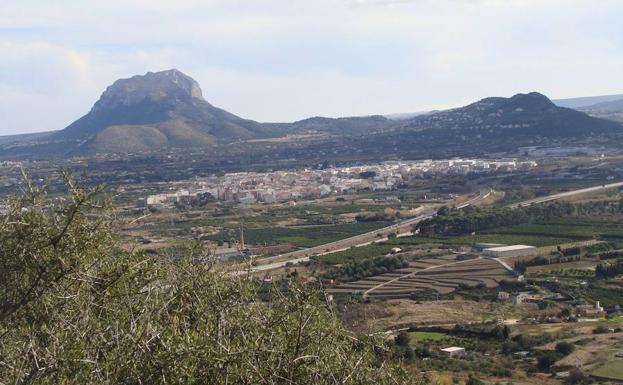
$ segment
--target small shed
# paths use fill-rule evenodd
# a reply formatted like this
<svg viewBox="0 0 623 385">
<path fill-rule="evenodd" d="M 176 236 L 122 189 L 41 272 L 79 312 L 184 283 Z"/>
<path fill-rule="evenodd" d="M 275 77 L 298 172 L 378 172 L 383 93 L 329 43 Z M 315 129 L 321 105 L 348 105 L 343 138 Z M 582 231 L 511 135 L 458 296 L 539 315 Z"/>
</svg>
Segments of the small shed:
<svg viewBox="0 0 623 385">
<path fill-rule="evenodd" d="M 464 356 L 466 352 L 465 348 L 453 346 L 452 347 L 442 348 L 439 350 L 451 357 L 459 357 Z"/>
</svg>

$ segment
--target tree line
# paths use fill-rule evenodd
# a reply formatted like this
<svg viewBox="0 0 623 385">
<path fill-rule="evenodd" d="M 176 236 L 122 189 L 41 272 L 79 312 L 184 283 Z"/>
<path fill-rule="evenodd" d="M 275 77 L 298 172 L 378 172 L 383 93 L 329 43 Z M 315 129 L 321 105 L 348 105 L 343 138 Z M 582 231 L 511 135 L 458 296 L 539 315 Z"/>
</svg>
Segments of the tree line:
<svg viewBox="0 0 623 385">
<path fill-rule="evenodd" d="M 619 213 L 623 213 L 623 200 L 612 202 L 600 201 L 576 204 L 565 202 L 554 202 L 547 204 L 537 204 L 524 207 L 512 208 L 486 208 L 470 207 L 466 210 L 452 210 L 446 207 L 439 210 L 438 215 L 421 222 L 416 226 L 422 235 L 428 236 L 451 235 L 463 235 L 506 226 L 531 223 L 541 220 L 549 220 L 558 218 Z"/>
</svg>

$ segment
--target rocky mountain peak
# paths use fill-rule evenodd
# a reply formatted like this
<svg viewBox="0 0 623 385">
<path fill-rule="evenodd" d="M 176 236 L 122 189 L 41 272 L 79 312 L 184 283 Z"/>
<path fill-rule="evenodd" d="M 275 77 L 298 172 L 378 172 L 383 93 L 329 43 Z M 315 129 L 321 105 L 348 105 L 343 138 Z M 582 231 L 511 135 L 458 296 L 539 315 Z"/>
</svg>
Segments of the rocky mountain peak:
<svg viewBox="0 0 623 385">
<path fill-rule="evenodd" d="M 95 104 L 92 111 L 95 112 L 101 110 L 111 110 L 120 107 L 129 107 L 145 101 L 159 102 L 161 101 L 174 103 L 177 101 L 188 101 L 194 98 L 203 100 L 201 88 L 195 80 L 176 69 L 171 69 L 158 72 L 149 72 L 144 75 L 137 75 L 130 78 L 117 80 L 110 86 L 106 89 L 100 98 Z"/>
</svg>

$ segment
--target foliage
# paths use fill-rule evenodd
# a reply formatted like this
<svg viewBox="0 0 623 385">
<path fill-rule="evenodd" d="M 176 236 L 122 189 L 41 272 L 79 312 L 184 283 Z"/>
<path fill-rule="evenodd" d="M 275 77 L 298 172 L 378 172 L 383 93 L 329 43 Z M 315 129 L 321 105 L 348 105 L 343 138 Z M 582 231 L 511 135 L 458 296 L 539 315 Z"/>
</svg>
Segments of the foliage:
<svg viewBox="0 0 623 385">
<path fill-rule="evenodd" d="M 623 213 L 623 201 L 610 202 L 602 201 L 595 201 L 586 203 L 574 204 L 566 202 L 558 202 L 515 208 L 477 208 L 465 211 L 454 211 L 446 215 L 440 215 L 423 221 L 418 224 L 421 234 L 429 236 L 448 235 L 458 235 L 482 232 L 486 230 L 523 224 L 532 224 L 523 230 L 525 235 L 548 233 L 553 235 L 589 238 L 598 235 L 623 236 L 623 231 L 619 228 L 600 228 L 596 230 L 591 226 L 585 226 L 575 229 L 568 223 L 563 226 L 559 226 L 547 228 L 547 223 L 541 226 L 535 223 L 542 221 L 546 222 L 563 218 L 572 218 L 584 216 L 596 216 L 607 214 Z M 551 233 L 555 229 L 562 230 L 557 233 Z M 512 233 L 517 233 L 518 229 L 513 229 Z M 535 226 L 534 230 L 529 228 Z"/>
<path fill-rule="evenodd" d="M 314 258 L 315 259 L 330 265 L 345 263 L 350 261 L 367 259 L 388 254 L 394 246 L 382 243 L 380 244 L 375 243 L 370 245 L 349 248 L 349 249 L 333 253 L 321 255 Z"/>
<path fill-rule="evenodd" d="M 574 368 L 569 371 L 569 376 L 564 380 L 565 384 L 570 385 L 574 385 L 587 384 L 592 382 L 592 381 L 588 375 L 584 373 L 581 369 L 577 368 Z"/>
<path fill-rule="evenodd" d="M 405 346 L 403 347 L 409 346 L 410 338 L 410 337 L 409 333 L 405 331 L 400 331 L 394 340 L 394 343 L 399 346 Z"/>
<path fill-rule="evenodd" d="M 175 262 L 165 261 L 116 248 L 111 219 L 100 188 L 85 190 L 68 177 L 68 197 L 51 200 L 46 198 L 46 190 L 30 186 L 24 197 L 12 201 L 7 215 L 0 217 L 0 263 L 5 279 L 0 280 L 0 384 L 91 384 L 284 384 L 301 383 L 330 384 L 409 384 L 417 380 L 389 363 L 384 349 L 374 340 L 353 335 L 340 324 L 322 293 L 294 285 L 270 289 L 267 302 L 258 297 L 258 285 L 247 277 L 232 275 L 218 270 L 209 263 L 198 264 L 186 259 Z M 197 248 L 191 251 L 196 255 L 202 251 Z"/>
<path fill-rule="evenodd" d="M 483 385 L 484 383 L 480 379 L 476 377 L 472 374 L 470 374 L 467 381 L 466 380 L 466 385 Z"/>
<path fill-rule="evenodd" d="M 558 353 L 553 351 L 544 351 L 540 353 L 540 354 L 537 360 L 537 368 L 542 371 L 545 372 L 549 371 L 551 366 L 559 359 Z"/>
<path fill-rule="evenodd" d="M 369 223 L 360 223 L 316 226 L 312 229 L 308 227 L 287 227 L 249 228 L 245 229 L 245 241 L 250 244 L 267 244 L 290 243 L 302 247 L 312 247 L 328 243 L 379 229 L 388 225 L 388 223 L 382 222 L 373 222 Z M 239 229 L 229 229 L 206 237 L 206 239 L 215 241 L 237 239 L 239 238 Z"/>
<path fill-rule="evenodd" d="M 595 276 L 602 278 L 609 278 L 614 277 L 620 274 L 623 274 L 623 260 L 617 260 L 616 263 L 603 262 L 597 265 L 595 271 Z"/>
<path fill-rule="evenodd" d="M 556 344 L 555 349 L 557 352 L 565 356 L 570 354 L 575 350 L 575 346 L 571 343 L 562 341 Z"/>
<path fill-rule="evenodd" d="M 324 277 L 341 281 L 352 281 L 393 271 L 402 268 L 408 267 L 408 262 L 401 257 L 403 256 L 380 256 L 374 258 L 352 261 L 340 266 L 335 266 L 328 270 L 324 275 Z"/>
<path fill-rule="evenodd" d="M 528 267 L 533 266 L 539 266 L 569 262 L 581 260 L 579 256 L 560 257 L 555 257 L 555 256 L 547 258 L 547 257 L 538 256 L 529 260 L 522 261 L 522 260 L 515 262 L 514 266 L 517 271 L 524 273 Z"/>
</svg>

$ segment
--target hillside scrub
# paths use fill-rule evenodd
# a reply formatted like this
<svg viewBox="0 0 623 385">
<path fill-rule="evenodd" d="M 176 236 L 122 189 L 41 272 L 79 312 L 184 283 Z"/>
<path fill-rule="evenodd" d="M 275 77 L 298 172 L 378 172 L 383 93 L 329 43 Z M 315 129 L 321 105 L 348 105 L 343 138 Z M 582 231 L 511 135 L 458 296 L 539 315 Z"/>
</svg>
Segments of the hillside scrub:
<svg viewBox="0 0 623 385">
<path fill-rule="evenodd" d="M 10 202 L 8 212 L 0 219 L 0 384 L 376 384 L 408 384 L 418 382 L 417 378 L 391 363 L 390 354 L 382 342 L 352 334 L 343 327 L 322 292 L 299 286 L 270 287 L 268 295 L 258 296 L 259 285 L 247 275 L 235 276 L 221 271 L 212 263 L 193 263 L 189 257 L 173 262 L 117 248 L 109 202 L 101 187 L 86 189 L 67 176 L 68 194 L 51 200 L 44 189 L 27 183 L 24 195 Z M 195 257 L 202 249 L 196 248 L 192 252 Z"/>
</svg>

